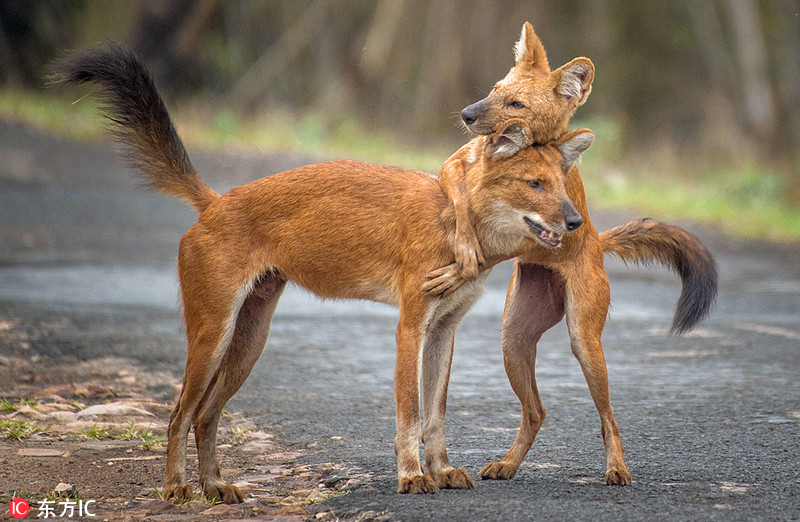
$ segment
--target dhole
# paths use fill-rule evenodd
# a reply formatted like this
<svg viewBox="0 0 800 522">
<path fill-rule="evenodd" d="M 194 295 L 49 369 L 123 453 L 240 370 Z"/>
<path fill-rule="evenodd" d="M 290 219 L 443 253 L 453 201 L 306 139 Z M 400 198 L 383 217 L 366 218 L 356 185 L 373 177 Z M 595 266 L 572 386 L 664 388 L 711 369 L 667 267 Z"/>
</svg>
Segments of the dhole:
<svg viewBox="0 0 800 522">
<path fill-rule="evenodd" d="M 690 330 L 709 313 L 717 292 L 717 276 L 715 260 L 699 240 L 682 229 L 644 219 L 616 227 L 598 235 L 590 220 L 584 192 L 577 166 L 567 174 L 567 193 L 579 212 L 584 225 L 558 242 L 529 243 L 529 248 L 517 258 L 503 314 L 502 349 L 506 372 L 523 409 L 520 429 L 514 443 L 502 460 L 488 464 L 479 474 L 485 479 L 507 479 L 513 477 L 546 417 L 534 375 L 537 342 L 543 333 L 566 316 L 572 352 L 578 358 L 600 418 L 607 460 L 605 477 L 608 484 L 627 485 L 632 480 L 624 461 L 619 430 L 612 411 L 601 336 L 609 306 L 611 292 L 603 264 L 603 253 L 614 253 L 627 262 L 658 262 L 677 271 L 683 282 L 671 330 L 677 334 Z M 516 64 L 484 99 L 462 110 L 463 120 L 471 132 L 488 135 L 510 118 L 524 122 L 532 143 L 546 143 L 567 132 L 570 117 L 589 95 L 595 69 L 587 58 L 578 58 L 551 72 L 544 48 L 527 21 L 515 49 Z M 443 166 L 438 179 L 454 205 L 456 221 L 455 264 L 429 273 L 425 291 L 446 296 L 477 275 L 479 264 L 485 263 L 485 245 L 471 225 L 477 211 L 472 202 L 482 197 L 473 178 L 481 174 L 486 136 L 479 136 L 457 151 Z M 543 239 L 552 239 L 548 231 L 541 232 Z"/>
<path fill-rule="evenodd" d="M 427 272 L 453 262 L 454 211 L 434 177 L 414 171 L 349 161 L 328 162 L 299 168 L 239 186 L 220 196 L 202 181 L 192 166 L 148 73 L 128 50 L 113 48 L 108 51 L 88 51 L 68 57 L 55 67 L 55 80 L 64 83 L 96 82 L 119 141 L 143 177 L 155 190 L 184 199 L 201 214 L 180 242 L 178 264 L 188 345 L 187 361 L 180 398 L 170 417 L 165 484 L 166 498 L 191 498 L 185 470 L 187 434 L 193 426 L 198 450 L 200 482 L 206 495 L 229 503 L 242 501 L 241 491 L 221 479 L 216 457 L 216 431 L 222 408 L 243 383 L 264 348 L 276 304 L 287 281 L 293 281 L 322 297 L 367 299 L 399 306 L 395 391 L 397 406 L 396 448 L 399 492 L 432 493 L 439 487 L 472 488 L 475 484 L 464 469 L 451 467 L 445 448 L 444 417 L 454 332 L 465 312 L 478 297 L 487 270 L 444 299 L 421 292 Z M 531 147 L 525 126 L 512 118 L 482 141 L 480 174 L 462 180 L 470 194 L 471 226 L 483 248 L 484 268 L 553 240 L 541 234 L 543 228 L 559 239 L 580 218 L 566 191 L 566 173 L 594 138 L 588 129 L 572 131 L 551 144 Z M 418 446 L 420 436 L 425 444 L 425 472 L 421 469 Z M 420 425 L 420 372 L 425 423 Z"/>
</svg>

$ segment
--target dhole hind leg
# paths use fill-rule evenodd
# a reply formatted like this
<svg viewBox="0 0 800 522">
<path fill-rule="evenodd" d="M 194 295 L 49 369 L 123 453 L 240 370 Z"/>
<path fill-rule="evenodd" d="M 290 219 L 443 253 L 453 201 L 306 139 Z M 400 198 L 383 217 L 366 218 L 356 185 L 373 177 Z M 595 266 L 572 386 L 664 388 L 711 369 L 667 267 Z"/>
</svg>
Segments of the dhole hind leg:
<svg viewBox="0 0 800 522">
<path fill-rule="evenodd" d="M 223 407 L 238 390 L 245 381 L 262 352 L 268 338 L 272 317 L 286 281 L 282 276 L 270 273 L 261 279 L 244 301 L 237 316 L 234 334 L 227 350 L 201 402 L 194 419 L 195 435 L 198 453 L 200 482 L 207 497 L 226 503 L 237 503 L 243 501 L 243 496 L 237 487 L 227 483 L 221 477 L 216 455 L 216 443 L 218 426 Z"/>
<path fill-rule="evenodd" d="M 607 370 L 601 343 L 601 336 L 610 303 L 610 288 L 606 274 L 602 267 L 602 253 L 600 252 L 597 259 L 587 259 L 583 266 L 572 272 L 573 276 L 567 280 L 566 313 L 572 351 L 579 362 L 601 421 L 601 432 L 604 443 L 607 462 L 605 478 L 608 485 L 629 485 L 632 478 L 625 465 L 619 429 L 614 417 L 611 404 Z"/>
<path fill-rule="evenodd" d="M 168 430 L 168 441 L 164 496 L 168 499 L 174 498 L 179 500 L 190 499 L 192 495 L 191 487 L 187 484 L 186 473 L 186 455 L 187 437 L 193 418 L 202 398 L 206 395 L 213 376 L 217 370 L 227 345 L 226 330 L 236 317 L 229 314 L 235 300 L 231 299 L 225 312 L 203 309 L 202 302 L 186 297 L 191 294 L 183 288 L 187 335 L 189 342 L 186 365 L 180 397 L 171 414 Z"/>
<path fill-rule="evenodd" d="M 543 333 L 559 322 L 564 315 L 564 285 L 561 276 L 550 270 L 541 266 L 517 262 L 513 276 L 509 286 L 503 319 L 502 338 L 502 347 L 505 369 L 511 385 L 521 404 L 522 414 L 520 429 L 511 447 L 501 461 L 490 463 L 480 471 L 481 479 L 510 479 L 515 475 L 522 461 L 528 452 L 545 418 L 546 413 L 541 401 L 535 378 L 535 364 L 538 341 Z"/>
<path fill-rule="evenodd" d="M 204 228 L 196 224 L 186 233 L 181 241 L 178 259 L 178 264 L 188 345 L 186 365 L 180 397 L 170 416 L 164 490 L 164 498 L 190 499 L 192 495 L 191 487 L 187 484 L 186 469 L 187 437 L 203 398 L 207 396 L 214 377 L 233 337 L 238 313 L 252 287 L 252 275 L 246 273 L 242 265 L 224 266 L 223 259 L 216 254 L 218 244 L 209 237 Z"/>
</svg>

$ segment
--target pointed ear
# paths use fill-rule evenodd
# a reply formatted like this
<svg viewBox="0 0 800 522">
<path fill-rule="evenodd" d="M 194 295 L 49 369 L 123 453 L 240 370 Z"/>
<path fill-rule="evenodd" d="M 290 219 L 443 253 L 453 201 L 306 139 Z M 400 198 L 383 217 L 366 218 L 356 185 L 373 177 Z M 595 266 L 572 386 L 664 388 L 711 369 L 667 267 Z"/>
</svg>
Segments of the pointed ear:
<svg viewBox="0 0 800 522">
<path fill-rule="evenodd" d="M 530 133 L 524 120 L 515 118 L 505 121 L 495 133 L 490 136 L 487 142 L 486 149 L 488 156 L 495 160 L 511 157 L 521 150 L 531 145 L 531 140 Z"/>
<path fill-rule="evenodd" d="M 576 163 L 582 153 L 589 148 L 593 141 L 594 135 L 590 129 L 586 128 L 582 128 L 574 131 L 569 132 L 564 135 L 553 143 L 556 148 L 562 155 L 564 161 L 564 165 L 567 171 Z"/>
<path fill-rule="evenodd" d="M 519 39 L 514 46 L 516 66 L 526 64 L 543 71 L 549 73 L 550 69 L 545 50 L 539 38 L 534 31 L 530 22 L 525 22 Z"/>
<path fill-rule="evenodd" d="M 590 93 L 595 71 L 594 64 L 587 58 L 582 57 L 574 59 L 558 69 L 553 74 L 556 78 L 557 82 L 556 91 L 569 100 L 575 103 L 576 108 L 584 104 Z"/>
</svg>

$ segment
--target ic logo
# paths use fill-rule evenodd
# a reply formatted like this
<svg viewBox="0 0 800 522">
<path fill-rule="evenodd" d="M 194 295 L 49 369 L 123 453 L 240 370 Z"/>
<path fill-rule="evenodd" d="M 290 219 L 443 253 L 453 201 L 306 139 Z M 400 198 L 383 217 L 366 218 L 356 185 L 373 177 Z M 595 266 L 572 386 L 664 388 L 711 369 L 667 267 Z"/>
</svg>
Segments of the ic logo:
<svg viewBox="0 0 800 522">
<path fill-rule="evenodd" d="M 14 498 L 11 502 L 9 506 L 9 511 L 13 517 L 19 519 L 25 517 L 30 511 L 28 503 L 24 499 L 20 498 Z"/>
</svg>

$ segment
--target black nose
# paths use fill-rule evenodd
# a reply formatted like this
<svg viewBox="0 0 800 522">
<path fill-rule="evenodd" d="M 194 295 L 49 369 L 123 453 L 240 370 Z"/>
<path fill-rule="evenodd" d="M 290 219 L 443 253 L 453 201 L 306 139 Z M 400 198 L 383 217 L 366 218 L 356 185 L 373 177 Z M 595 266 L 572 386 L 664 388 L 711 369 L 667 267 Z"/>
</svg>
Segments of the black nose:
<svg viewBox="0 0 800 522">
<path fill-rule="evenodd" d="M 470 125 L 475 122 L 477 118 L 477 114 L 473 107 L 474 106 L 469 106 L 461 111 L 461 116 L 465 124 Z"/>
<path fill-rule="evenodd" d="M 567 230 L 571 232 L 575 230 L 581 226 L 583 222 L 580 214 L 570 200 L 562 203 L 562 208 L 564 213 L 565 219 L 565 223 Z"/>
<path fill-rule="evenodd" d="M 576 213 L 576 214 L 572 215 L 568 215 L 565 220 L 566 226 L 568 231 L 573 231 L 580 227 L 583 223 L 582 219 L 580 215 Z"/>
</svg>

